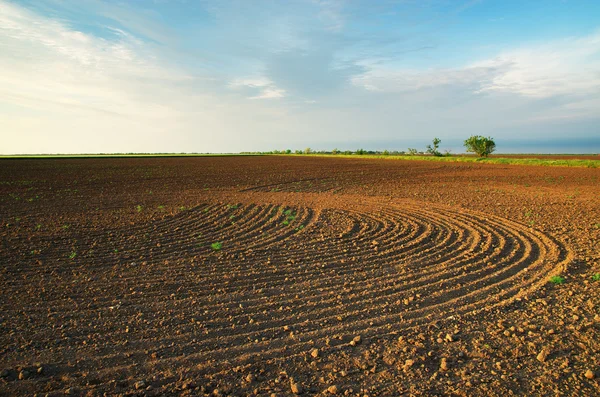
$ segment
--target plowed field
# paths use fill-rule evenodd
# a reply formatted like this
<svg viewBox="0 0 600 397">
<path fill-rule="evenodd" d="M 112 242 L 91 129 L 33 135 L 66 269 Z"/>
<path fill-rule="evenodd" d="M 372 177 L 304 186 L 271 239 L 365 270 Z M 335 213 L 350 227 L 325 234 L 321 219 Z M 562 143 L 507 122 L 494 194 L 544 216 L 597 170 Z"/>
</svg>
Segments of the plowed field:
<svg viewBox="0 0 600 397">
<path fill-rule="evenodd" d="M 600 169 L 279 156 L 272 157 L 4 160 L 0 162 L 0 285 L 2 289 L 0 324 L 0 395 L 216 395 L 245 396 L 323 395 L 374 396 L 401 395 L 597 395 L 600 385 L 600 282 L 592 278 L 600 269 Z M 549 282 L 551 276 L 562 276 L 562 285 Z"/>
</svg>

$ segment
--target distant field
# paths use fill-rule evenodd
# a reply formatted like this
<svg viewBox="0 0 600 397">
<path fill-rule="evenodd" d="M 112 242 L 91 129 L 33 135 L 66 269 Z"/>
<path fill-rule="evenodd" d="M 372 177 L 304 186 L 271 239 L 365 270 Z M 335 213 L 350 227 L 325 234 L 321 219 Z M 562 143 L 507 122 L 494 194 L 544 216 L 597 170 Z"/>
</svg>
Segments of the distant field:
<svg viewBox="0 0 600 397">
<path fill-rule="evenodd" d="M 354 154 L 349 155 L 341 154 L 316 154 L 278 154 L 274 156 L 312 156 L 346 158 L 362 158 L 396 160 L 410 160 L 456 162 L 472 162 L 498 164 L 534 165 L 541 166 L 554 166 L 600 168 L 600 155 L 586 154 L 499 154 L 486 158 L 480 158 L 473 155 L 458 155 L 438 157 L 423 155 L 394 155 L 366 154 L 362 155 Z M 247 153 L 239 154 L 232 153 L 216 154 L 189 153 L 164 153 L 160 154 L 66 154 L 44 155 L 0 155 L 0 159 L 4 158 L 9 159 L 29 159 L 76 158 L 116 158 L 189 157 L 211 157 L 234 156 L 265 156 L 274 154 Z"/>
<path fill-rule="evenodd" d="M 135 158 L 170 157 L 211 157 L 234 156 L 252 156 L 257 154 L 236 154 L 220 153 L 216 154 L 208 153 L 145 153 L 138 154 L 134 153 L 117 153 L 115 154 L 28 154 L 6 155 L 0 155 L 0 158 L 13 159 L 54 159 L 85 158 Z"/>
</svg>

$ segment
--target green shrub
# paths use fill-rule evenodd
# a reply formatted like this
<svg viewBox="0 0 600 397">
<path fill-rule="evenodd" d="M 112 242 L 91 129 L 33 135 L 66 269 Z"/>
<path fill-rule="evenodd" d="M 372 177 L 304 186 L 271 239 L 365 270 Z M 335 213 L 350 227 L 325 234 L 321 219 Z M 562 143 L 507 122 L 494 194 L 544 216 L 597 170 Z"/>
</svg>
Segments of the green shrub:
<svg viewBox="0 0 600 397">
<path fill-rule="evenodd" d="M 464 145 L 467 151 L 467 152 L 476 153 L 480 157 L 488 157 L 488 155 L 495 151 L 495 147 L 496 145 L 492 137 L 472 136 L 464 141 Z"/>
</svg>

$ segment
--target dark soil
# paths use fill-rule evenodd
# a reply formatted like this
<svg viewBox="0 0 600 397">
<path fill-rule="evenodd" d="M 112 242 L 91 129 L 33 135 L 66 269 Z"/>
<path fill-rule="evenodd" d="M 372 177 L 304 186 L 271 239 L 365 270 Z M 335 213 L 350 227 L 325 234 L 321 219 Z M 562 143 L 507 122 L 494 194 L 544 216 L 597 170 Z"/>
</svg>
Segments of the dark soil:
<svg viewBox="0 0 600 397">
<path fill-rule="evenodd" d="M 521 395 L 598 395 L 600 371 L 600 282 L 591 278 L 600 271 L 600 169 L 336 158 L 270 156 L 266 157 L 0 160 L 0 286 L 0 395 L 220 395 L 240 396 L 329 395 L 368 396 L 423 395 L 492 396 Z M 551 276 L 562 276 L 562 284 L 550 283 Z"/>
</svg>

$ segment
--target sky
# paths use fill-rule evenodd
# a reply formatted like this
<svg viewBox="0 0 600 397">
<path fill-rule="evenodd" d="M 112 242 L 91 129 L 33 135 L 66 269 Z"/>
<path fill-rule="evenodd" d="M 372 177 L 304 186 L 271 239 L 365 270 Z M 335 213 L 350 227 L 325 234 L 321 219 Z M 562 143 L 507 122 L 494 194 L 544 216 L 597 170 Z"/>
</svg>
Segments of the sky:
<svg viewBox="0 0 600 397">
<path fill-rule="evenodd" d="M 406 150 L 409 146 L 423 151 L 435 136 L 441 139 L 440 150 L 464 153 L 463 141 L 473 134 L 493 137 L 499 153 L 600 153 L 600 0 L 367 0 L 30 0 L 0 0 L 0 154 L 48 153 L 157 153 L 174 152 L 223 153 L 311 148 L 315 150 Z"/>
</svg>

